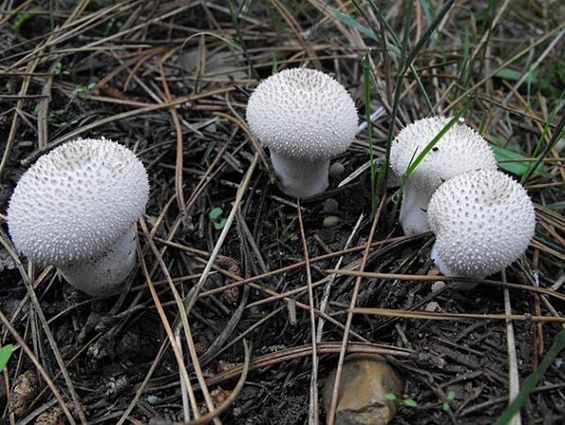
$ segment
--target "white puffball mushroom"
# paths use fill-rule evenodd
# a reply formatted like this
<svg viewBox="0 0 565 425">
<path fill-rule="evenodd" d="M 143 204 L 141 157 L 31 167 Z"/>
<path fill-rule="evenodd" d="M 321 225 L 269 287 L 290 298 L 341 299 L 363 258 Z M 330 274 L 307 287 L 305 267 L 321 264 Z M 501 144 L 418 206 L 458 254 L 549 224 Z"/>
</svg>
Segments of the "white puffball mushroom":
<svg viewBox="0 0 565 425">
<path fill-rule="evenodd" d="M 470 171 L 481 169 L 490 169 L 495 170 L 497 166 L 496 160 L 486 141 L 473 129 L 462 123 L 456 123 L 441 138 L 408 178 L 403 187 L 402 198 L 399 220 L 405 234 L 410 235 L 422 234 L 430 230 L 427 219 L 426 212 L 430 198 L 440 184 L 460 174 Z M 451 118 L 443 117 L 432 117 L 415 121 L 404 128 L 393 142 L 390 155 L 390 165 L 395 174 L 400 177 L 406 172 L 410 164 L 448 123 Z"/>
<path fill-rule="evenodd" d="M 148 200 L 149 188 L 147 173 L 143 165 L 132 151 L 112 141 L 103 139 L 78 139 L 58 147 L 38 159 L 21 177 L 10 200 L 7 214 L 10 235 L 17 250 L 34 262 L 56 265 L 70 284 L 93 296 L 110 295 L 119 291 L 122 282 L 131 271 L 135 263 L 135 242 L 133 225 L 143 213 Z"/>
<path fill-rule="evenodd" d="M 278 177 L 281 190 L 287 195 L 299 198 L 306 198 L 322 192 L 328 187 L 328 176 L 330 159 L 344 152 L 354 140 L 358 123 L 357 113 L 353 99 L 342 85 L 330 76 L 313 69 L 294 68 L 282 71 L 273 75 L 260 83 L 249 99 L 246 114 L 247 121 L 253 134 L 266 146 L 270 149 L 273 168 Z"/>
<path fill-rule="evenodd" d="M 535 214 L 533 205 L 525 190 L 519 183 L 500 171 L 480 170 L 459 175 L 441 185 L 433 195 L 428 206 L 428 219 L 430 227 L 437 237 L 431 256 L 441 272 L 445 275 L 483 278 L 504 269 L 524 253 L 535 232 Z"/>
</svg>

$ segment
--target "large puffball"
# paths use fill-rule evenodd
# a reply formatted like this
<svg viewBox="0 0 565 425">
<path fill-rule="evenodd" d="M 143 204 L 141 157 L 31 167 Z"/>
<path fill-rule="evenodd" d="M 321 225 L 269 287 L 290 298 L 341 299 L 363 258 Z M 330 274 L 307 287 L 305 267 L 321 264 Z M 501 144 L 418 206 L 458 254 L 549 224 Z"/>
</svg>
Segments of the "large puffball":
<svg viewBox="0 0 565 425">
<path fill-rule="evenodd" d="M 143 213 L 148 200 L 149 186 L 145 168 L 132 151 L 108 139 L 79 139 L 56 148 L 38 159 L 20 179 L 9 202 L 8 215 L 9 232 L 17 250 L 33 261 L 57 266 L 67 281 L 77 288 L 93 296 L 108 296 L 120 291 L 123 282 L 135 265 L 135 234 L 133 225 Z"/>
<path fill-rule="evenodd" d="M 345 151 L 354 140 L 358 123 L 357 113 L 353 99 L 341 84 L 327 74 L 311 69 L 296 68 L 282 71 L 262 81 L 249 99 L 246 113 L 246 117 L 252 132 L 262 143 L 270 149 L 274 171 L 280 179 L 281 190 L 290 196 L 302 198 L 314 195 L 327 189 L 329 160 Z"/>
<path fill-rule="evenodd" d="M 58 147 L 38 159 L 24 174 L 19 181 L 9 202 L 8 215 L 9 232 L 17 250 L 34 261 L 47 264 L 64 265 L 90 258 L 99 254 L 126 232 L 143 213 L 148 199 L 149 188 L 147 174 L 143 165 L 131 150 L 107 139 L 79 139 Z"/>
<path fill-rule="evenodd" d="M 474 277 L 482 278 L 502 270 L 524 253 L 535 232 L 535 214 L 533 204 L 523 187 L 510 177 L 500 171 L 480 170 L 459 175 L 442 184 L 433 195 L 428 205 L 428 216 L 429 226 L 436 236 L 436 241 L 432 251 L 432 257 L 441 272 L 446 275 Z"/>
</svg>

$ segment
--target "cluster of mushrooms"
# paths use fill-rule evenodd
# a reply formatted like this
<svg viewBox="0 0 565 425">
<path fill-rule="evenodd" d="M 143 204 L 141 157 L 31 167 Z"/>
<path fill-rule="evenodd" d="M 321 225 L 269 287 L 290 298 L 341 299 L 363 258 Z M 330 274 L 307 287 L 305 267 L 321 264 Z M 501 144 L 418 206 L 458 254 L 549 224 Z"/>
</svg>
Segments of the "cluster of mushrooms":
<svg viewBox="0 0 565 425">
<path fill-rule="evenodd" d="M 10 200 L 7 217 L 10 235 L 17 250 L 34 262 L 55 265 L 70 284 L 93 296 L 105 296 L 117 293 L 135 265 L 135 222 L 143 213 L 148 200 L 149 186 L 146 170 L 133 152 L 117 143 L 103 139 L 79 139 L 60 146 L 38 159 L 20 179 Z M 447 275 L 477 277 L 481 278 L 500 271 L 517 259 L 526 249 L 534 233 L 535 217 L 533 205 L 522 186 L 498 170 L 495 158 L 486 141 L 462 122 L 449 129 L 403 184 L 400 224 L 407 236 L 432 231 L 436 237 L 431 256 L 441 272 Z M 279 72 L 263 81 L 249 98 L 246 115 L 251 131 L 270 151 L 272 165 L 282 191 L 291 197 L 306 198 L 320 193 L 328 188 L 329 160 L 345 151 L 355 139 L 358 126 L 357 111 L 353 100 L 344 87 L 333 78 L 317 70 L 296 68 Z M 390 164 L 397 176 L 403 176 L 413 160 L 447 124 L 450 119 L 437 117 L 416 121 L 402 130 L 392 145 Z"/>
<path fill-rule="evenodd" d="M 448 130 L 409 177 L 402 189 L 402 201 L 399 220 L 406 235 L 417 235 L 431 230 L 437 237 L 430 255 L 443 275 L 482 278 L 502 270 L 513 262 L 526 250 L 535 230 L 535 214 L 533 205 L 524 188 L 517 182 L 497 169 L 496 160 L 487 142 L 471 128 L 460 122 Z M 414 157 L 448 124 L 449 119 L 434 117 L 413 122 L 401 131 L 391 147 L 391 168 L 400 177 L 405 173 Z"/>
<path fill-rule="evenodd" d="M 433 231 L 436 237 L 431 256 L 440 271 L 446 275 L 482 278 L 502 270 L 513 262 L 526 250 L 535 230 L 535 215 L 532 202 L 521 185 L 497 169 L 496 160 L 487 142 L 477 133 L 462 122 L 449 129 L 404 183 L 399 221 L 406 235 L 415 235 Z M 328 187 L 328 172 L 330 159 L 345 151 L 355 138 L 358 120 L 354 101 L 342 85 L 328 75 L 316 70 L 295 68 L 280 72 L 261 82 L 248 101 L 247 120 L 254 135 L 270 149 L 273 168 L 278 177 L 281 190 L 289 196 L 304 198 L 320 193 Z M 433 117 L 414 122 L 401 131 L 391 146 L 390 166 L 398 177 L 402 177 L 414 159 L 448 125 L 449 118 Z"/>
</svg>

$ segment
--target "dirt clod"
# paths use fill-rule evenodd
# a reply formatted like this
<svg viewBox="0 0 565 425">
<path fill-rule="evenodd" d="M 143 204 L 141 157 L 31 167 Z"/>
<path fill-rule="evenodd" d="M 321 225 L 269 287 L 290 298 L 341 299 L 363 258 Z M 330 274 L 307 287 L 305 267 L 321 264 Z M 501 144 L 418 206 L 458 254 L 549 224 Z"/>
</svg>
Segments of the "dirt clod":
<svg viewBox="0 0 565 425">
<path fill-rule="evenodd" d="M 26 413 L 38 390 L 38 381 L 35 375 L 32 371 L 29 370 L 18 376 L 14 383 L 10 403 L 10 411 L 13 412 L 16 417 L 21 417 Z"/>
<path fill-rule="evenodd" d="M 397 411 L 397 405 L 394 400 L 387 399 L 388 394 L 398 398 L 403 393 L 404 385 L 397 373 L 382 356 L 352 355 L 344 361 L 335 420 L 336 425 L 387 425 Z M 324 407 L 327 415 L 329 413 L 336 375 L 335 369 L 326 379 L 323 392 Z"/>
</svg>

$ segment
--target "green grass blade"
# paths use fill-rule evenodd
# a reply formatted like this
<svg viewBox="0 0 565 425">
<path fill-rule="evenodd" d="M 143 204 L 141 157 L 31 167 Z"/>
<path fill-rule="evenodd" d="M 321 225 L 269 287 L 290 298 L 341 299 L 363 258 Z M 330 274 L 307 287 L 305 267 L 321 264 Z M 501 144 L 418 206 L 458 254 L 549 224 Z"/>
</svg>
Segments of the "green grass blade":
<svg viewBox="0 0 565 425">
<path fill-rule="evenodd" d="M 429 39 L 447 13 L 453 5 L 455 0 L 448 0 L 435 17 L 432 23 L 426 29 L 414 48 L 406 55 L 406 50 L 407 32 L 409 32 L 411 17 L 412 1 L 408 6 L 404 25 L 405 35 L 403 42 L 403 47 L 401 51 L 402 60 L 401 65 L 396 77 L 394 98 L 391 112 L 389 129 L 387 135 L 387 141 L 384 165 L 382 166 L 386 167 L 383 178 L 383 182 L 379 184 L 377 189 L 380 194 L 383 189 L 386 181 L 388 166 L 396 119 L 398 111 L 402 86 L 401 81 L 406 69 L 412 65 L 413 60 Z M 372 0 L 369 1 L 373 4 Z"/>
<path fill-rule="evenodd" d="M 410 66 L 417 55 L 424 46 L 428 41 L 447 13 L 454 4 L 455 0 L 448 0 L 436 16 L 433 22 L 427 27 L 422 35 L 414 47 L 410 52 L 404 65 L 404 71 Z"/>
<path fill-rule="evenodd" d="M 402 77 L 406 68 L 406 52 L 411 19 L 412 15 L 412 1 L 409 1 L 407 8 L 408 11 L 403 22 L 404 34 L 400 52 L 401 58 L 401 66 L 397 73 L 395 80 L 395 87 L 389 127 L 387 134 L 387 141 L 384 161 L 381 167 L 382 173 L 379 173 L 377 192 L 379 196 L 384 191 L 388 173 L 391 146 L 400 100 L 400 94 L 402 90 L 402 84 L 401 86 Z"/>
<path fill-rule="evenodd" d="M 565 137 L 565 133 L 563 129 L 565 125 L 565 114 L 561 116 L 561 117 L 550 139 L 545 148 L 539 156 L 537 160 L 527 172 L 523 175 L 521 183 L 524 184 L 528 179 L 537 169 L 548 154 L 552 147 L 556 145 L 559 140 L 563 137 Z"/>
<path fill-rule="evenodd" d="M 509 423 L 526 401 L 529 395 L 534 389 L 558 354 L 565 348 L 565 330 L 561 330 L 557 335 L 553 344 L 544 357 L 535 371 L 525 379 L 518 394 L 493 425 L 505 425 Z"/>
<path fill-rule="evenodd" d="M 380 37 L 378 33 L 370 27 L 364 25 L 351 16 L 329 5 L 328 8 L 335 18 L 346 25 L 371 39 L 376 42 L 380 42 Z M 385 42 L 386 48 L 392 53 L 398 55 L 399 51 L 398 47 Z"/>
<path fill-rule="evenodd" d="M 1 348 L 0 349 L 0 372 L 5 368 L 14 350 L 14 346 L 12 344 L 8 344 Z"/>
<path fill-rule="evenodd" d="M 401 178 L 401 185 L 404 185 L 409 177 L 428 154 L 447 132 L 455 125 L 456 125 L 461 117 L 468 108 L 464 108 L 449 121 L 438 133 L 411 162 L 408 167 L 406 171 Z"/>
<path fill-rule="evenodd" d="M 545 207 L 551 210 L 558 211 L 565 211 L 565 201 L 561 201 L 563 202 L 557 202 L 549 204 L 546 204 Z"/>
<path fill-rule="evenodd" d="M 247 49 L 244 38 L 242 34 L 239 21 L 239 17 L 242 11 L 246 1 L 243 1 L 241 7 L 238 9 L 234 8 L 231 0 L 227 0 L 227 4 L 230 17 L 236 31 L 236 37 L 244 57 L 251 72 L 255 78 L 259 79 L 259 75 L 255 67 L 252 62 Z"/>
<path fill-rule="evenodd" d="M 523 155 L 519 153 L 493 144 L 489 144 L 494 154 L 500 168 L 510 173 L 520 177 L 525 175 L 531 167 L 531 160 L 527 161 Z M 548 168 L 542 164 L 542 166 L 538 168 L 537 173 L 544 176 L 544 177 L 551 178 Z"/>
<path fill-rule="evenodd" d="M 395 54 L 396 55 L 400 55 L 400 50 L 398 46 L 402 43 L 398 39 L 394 30 L 383 15 L 380 7 L 376 4 L 374 0 L 368 0 L 378 20 L 381 27 L 387 30 L 392 39 L 394 44 L 391 44 L 385 41 L 386 50 Z M 432 111 L 434 107 L 430 98 L 420 77 L 413 64 L 409 64 L 409 69 L 413 76 L 424 99 L 429 110 Z M 353 2 L 359 13 L 365 16 L 362 9 L 355 0 Z M 371 29 L 374 35 L 377 32 L 373 29 Z M 411 12 L 411 4 L 407 6 Z"/>
<path fill-rule="evenodd" d="M 369 149 L 370 168 L 371 188 L 371 212 L 376 208 L 376 189 L 374 156 L 373 143 L 373 129 L 371 117 L 372 113 L 371 103 L 370 76 L 369 58 L 366 56 L 363 61 L 363 75 L 364 93 L 365 111 L 367 126 L 367 133 Z"/>
<path fill-rule="evenodd" d="M 376 42 L 380 41 L 378 35 L 370 28 L 360 23 L 355 19 L 351 16 L 342 12 L 336 8 L 328 5 L 328 10 L 333 14 L 336 19 L 366 36 Z"/>
<path fill-rule="evenodd" d="M 433 7 L 428 0 L 420 0 L 421 7 L 424 15 L 427 21 L 431 21 L 433 19 L 435 12 L 433 9 Z"/>
<path fill-rule="evenodd" d="M 522 76 L 522 72 L 509 68 L 504 68 L 495 73 L 495 77 L 496 77 L 511 81 L 518 81 Z M 536 70 L 532 70 L 527 72 L 526 82 L 530 83 L 535 82 L 537 78 L 537 74 Z"/>
</svg>

